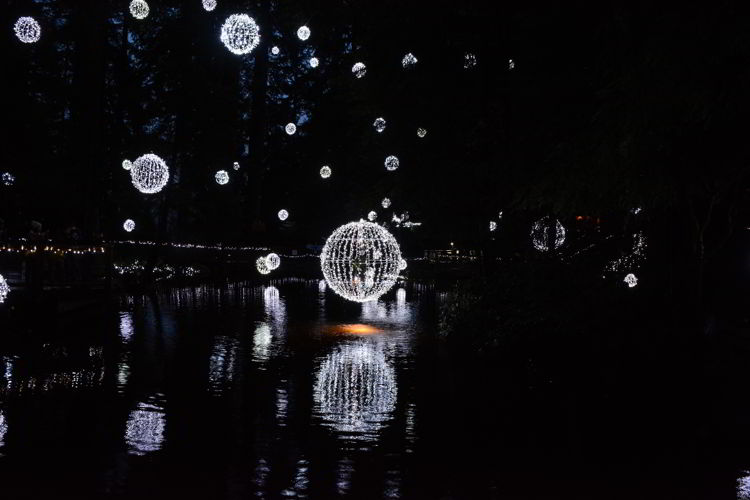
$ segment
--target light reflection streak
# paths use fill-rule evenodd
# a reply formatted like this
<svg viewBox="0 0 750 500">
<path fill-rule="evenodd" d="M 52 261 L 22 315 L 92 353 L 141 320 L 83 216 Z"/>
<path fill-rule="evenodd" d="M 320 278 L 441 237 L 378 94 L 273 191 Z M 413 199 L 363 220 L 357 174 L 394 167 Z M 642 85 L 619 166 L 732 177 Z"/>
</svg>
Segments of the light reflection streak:
<svg viewBox="0 0 750 500">
<path fill-rule="evenodd" d="M 120 312 L 120 335 L 121 339 L 124 343 L 128 343 L 132 339 L 134 332 L 132 312 Z"/>
<path fill-rule="evenodd" d="M 261 323 L 256 328 L 253 339 L 253 361 L 263 363 L 269 359 L 270 351 L 270 347 L 273 339 L 269 325 L 265 323 Z"/>
<path fill-rule="evenodd" d="M 4 414 L 2 410 L 0 410 L 0 448 L 4 447 L 5 443 L 4 442 L 5 436 L 8 430 L 8 427 L 6 419 Z"/>
<path fill-rule="evenodd" d="M 224 336 L 217 336 L 209 362 L 209 389 L 214 393 L 221 393 L 223 386 L 229 384 L 233 381 L 239 343 L 236 339 Z"/>
<path fill-rule="evenodd" d="M 136 409 L 131 412 L 127 422 L 125 434 L 125 440 L 129 448 L 129 453 L 135 455 L 143 455 L 161 449 L 164 440 L 165 422 L 165 416 L 163 410 L 158 406 L 151 402 L 142 402 L 137 405 Z"/>
</svg>

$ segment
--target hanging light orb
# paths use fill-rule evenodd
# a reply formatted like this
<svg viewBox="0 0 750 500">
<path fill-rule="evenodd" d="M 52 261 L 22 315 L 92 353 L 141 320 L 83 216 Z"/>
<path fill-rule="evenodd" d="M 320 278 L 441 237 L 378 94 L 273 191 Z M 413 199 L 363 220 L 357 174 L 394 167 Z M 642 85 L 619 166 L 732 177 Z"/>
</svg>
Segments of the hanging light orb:
<svg viewBox="0 0 750 500">
<path fill-rule="evenodd" d="M 403 57 L 402 62 L 402 64 L 403 68 L 407 68 L 411 66 L 412 66 L 418 62 L 418 60 L 412 53 L 408 53 Z"/>
<path fill-rule="evenodd" d="M 380 117 L 374 121 L 373 126 L 378 133 L 382 133 L 385 130 L 386 126 L 386 121 L 384 118 Z"/>
<path fill-rule="evenodd" d="M 328 165 L 324 166 L 320 169 L 320 174 L 321 178 L 326 179 L 330 177 L 332 173 L 332 170 Z"/>
<path fill-rule="evenodd" d="M 533 246 L 538 250 L 545 252 L 550 250 L 550 243 L 554 244 L 553 249 L 557 249 L 564 243 L 566 235 L 565 229 L 558 219 L 554 221 L 554 242 L 549 242 L 549 233 L 550 225 L 552 222 L 550 217 L 545 216 L 533 224 L 531 234 Z"/>
<path fill-rule="evenodd" d="M 212 11 L 216 8 L 217 4 L 217 0 L 202 0 L 202 2 L 203 8 L 207 11 Z"/>
<path fill-rule="evenodd" d="M 310 29 L 306 26 L 304 25 L 300 27 L 299 27 L 297 31 L 297 35 L 300 40 L 305 41 L 310 37 L 311 33 Z"/>
<path fill-rule="evenodd" d="M 229 181 L 229 175 L 227 171 L 225 170 L 220 170 L 216 172 L 215 176 L 215 180 L 217 184 L 222 185 L 226 185 Z"/>
<path fill-rule="evenodd" d="M 396 156 L 390 155 L 392 156 L 388 156 L 385 160 L 385 166 L 387 170 L 392 171 L 393 171 L 399 168 L 400 164 L 399 160 Z"/>
<path fill-rule="evenodd" d="M 472 53 L 466 53 L 464 56 L 464 69 L 468 69 L 472 68 L 476 66 L 477 62 L 476 56 Z"/>
<path fill-rule="evenodd" d="M 234 162 L 233 164 L 233 168 L 236 172 L 237 171 L 240 169 L 240 164 L 238 162 Z"/>
<path fill-rule="evenodd" d="M 330 235 L 325 244 L 320 257 L 322 271 L 327 284 L 338 294 L 349 301 L 362 302 L 375 300 L 387 292 L 395 283 L 398 276 L 399 262 L 401 257 L 399 245 L 391 233 L 381 226 L 361 220 L 341 226 Z"/>
<path fill-rule="evenodd" d="M 292 135 L 296 133 L 297 128 L 295 124 L 290 122 L 285 126 L 285 130 L 288 135 Z"/>
<path fill-rule="evenodd" d="M 391 200 L 387 197 L 383 199 L 381 203 L 381 206 L 386 209 L 390 207 L 391 205 Z"/>
<path fill-rule="evenodd" d="M 367 216 L 369 221 L 374 222 L 377 218 L 377 213 L 374 211 L 370 211 Z"/>
<path fill-rule="evenodd" d="M 122 163 L 122 168 L 128 171 L 131 170 L 131 169 L 133 165 L 131 161 L 127 159 L 124 159 Z"/>
<path fill-rule="evenodd" d="M 140 20 L 145 19 L 148 15 L 150 10 L 148 5 L 146 1 L 142 0 L 132 0 L 129 6 L 130 14 L 135 18 Z"/>
<path fill-rule="evenodd" d="M 628 273 L 630 274 L 626 275 L 623 281 L 627 284 L 629 288 L 632 288 L 638 285 L 638 281 L 637 277 L 632 273 Z"/>
<path fill-rule="evenodd" d="M 35 43 L 40 39 L 41 33 L 41 26 L 33 17 L 25 16 L 19 18 L 14 25 L 14 32 L 19 40 L 24 43 Z"/>
<path fill-rule="evenodd" d="M 267 265 L 266 257 L 262 256 L 256 259 L 256 268 L 259 273 L 263 275 L 268 275 L 271 271 Z"/>
<path fill-rule="evenodd" d="M 140 192 L 147 194 L 152 194 L 161 191 L 166 185 L 169 179 L 169 171 L 168 167 L 162 158 L 154 154 L 146 154 L 135 160 L 130 171 L 132 183 Z"/>
<path fill-rule="evenodd" d="M 365 76 L 366 72 L 367 69 L 365 64 L 361 62 L 358 62 L 354 64 L 352 68 L 352 72 L 356 78 L 361 78 Z"/>
<path fill-rule="evenodd" d="M 489 224 L 489 228 L 490 232 L 492 232 L 496 231 L 497 227 L 497 222 L 493 221 L 490 221 Z"/>
<path fill-rule="evenodd" d="M 278 46 L 273 46 L 271 49 L 272 56 L 273 55 L 278 55 L 280 52 L 280 50 Z"/>
<path fill-rule="evenodd" d="M 10 287 L 5 278 L 1 275 L 0 276 L 0 303 L 3 303 L 6 299 L 8 295 L 10 292 Z"/>
<path fill-rule="evenodd" d="M 402 258 L 401 258 L 399 262 L 399 270 L 401 271 L 405 270 L 408 266 L 408 264 L 406 260 Z"/>
<path fill-rule="evenodd" d="M 268 269 L 273 270 L 277 269 L 280 265 L 280 258 L 278 254 L 274 253 L 271 253 L 266 256 L 266 264 L 268 268 Z"/>
<path fill-rule="evenodd" d="M 233 14 L 227 18 L 221 28 L 220 39 L 229 51 L 237 55 L 249 54 L 260 42 L 260 33 L 259 28 L 254 19 L 246 14 Z"/>
<path fill-rule="evenodd" d="M 317 68 L 319 64 L 319 62 L 318 58 L 314 57 L 313 57 L 309 59 L 309 63 L 310 67 L 315 68 Z"/>
<path fill-rule="evenodd" d="M 131 219 L 127 219 L 123 224 L 123 229 L 127 232 L 132 232 L 135 228 L 135 222 Z"/>
<path fill-rule="evenodd" d="M 14 175 L 8 172 L 4 172 L 0 177 L 0 179 L 5 186 L 12 186 L 15 182 L 16 179 Z"/>
<path fill-rule="evenodd" d="M 421 127 L 417 129 L 417 134 L 419 138 L 423 138 L 426 136 L 427 132 L 427 130 Z"/>
<path fill-rule="evenodd" d="M 285 209 L 281 209 L 278 213 L 277 215 L 279 219 L 279 220 L 284 221 L 288 219 L 289 215 L 288 211 Z"/>
</svg>

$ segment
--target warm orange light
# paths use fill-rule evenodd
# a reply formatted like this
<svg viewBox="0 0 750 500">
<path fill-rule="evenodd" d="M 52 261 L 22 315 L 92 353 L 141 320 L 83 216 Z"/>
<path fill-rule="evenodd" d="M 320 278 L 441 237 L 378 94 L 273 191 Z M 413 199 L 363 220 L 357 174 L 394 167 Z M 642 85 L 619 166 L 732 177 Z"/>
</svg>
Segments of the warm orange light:
<svg viewBox="0 0 750 500">
<path fill-rule="evenodd" d="M 380 333 L 384 331 L 371 325 L 359 324 L 343 324 L 332 326 L 327 332 L 337 334 L 362 335 L 370 335 Z"/>
</svg>

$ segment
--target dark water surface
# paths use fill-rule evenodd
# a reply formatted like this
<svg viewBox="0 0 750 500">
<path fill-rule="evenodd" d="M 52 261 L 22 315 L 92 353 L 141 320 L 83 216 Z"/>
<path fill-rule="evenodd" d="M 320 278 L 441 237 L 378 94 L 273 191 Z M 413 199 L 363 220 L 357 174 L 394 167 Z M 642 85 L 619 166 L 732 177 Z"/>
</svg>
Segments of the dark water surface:
<svg viewBox="0 0 750 500">
<path fill-rule="evenodd" d="M 584 396 L 596 402 L 579 405 L 565 401 L 582 397 L 538 388 L 533 366 L 517 372 L 498 367 L 498 375 L 515 379 L 509 383 L 458 373 L 437 334 L 437 308 L 441 295 L 428 287 L 410 286 L 377 303 L 349 304 L 319 287 L 318 281 L 286 280 L 263 286 L 245 284 L 177 289 L 158 295 L 126 298 L 116 310 L 63 328 L 44 342 L 0 350 L 0 498 L 316 498 L 750 498 L 750 481 L 735 463 L 717 458 L 710 468 L 692 447 L 693 436 L 685 436 L 686 448 L 655 444 L 653 449 L 623 446 L 633 433 L 631 414 L 592 426 L 599 437 L 584 437 L 587 419 L 575 413 L 602 406 L 595 396 Z M 632 414 L 649 412 L 648 402 Z M 650 460 L 667 449 L 664 460 Z"/>
</svg>

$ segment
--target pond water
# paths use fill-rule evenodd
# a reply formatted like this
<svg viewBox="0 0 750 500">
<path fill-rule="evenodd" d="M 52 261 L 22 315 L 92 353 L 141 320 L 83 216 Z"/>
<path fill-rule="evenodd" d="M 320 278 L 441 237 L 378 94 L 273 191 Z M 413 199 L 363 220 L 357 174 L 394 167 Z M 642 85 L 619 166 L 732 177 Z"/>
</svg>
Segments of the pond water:
<svg viewBox="0 0 750 500">
<path fill-rule="evenodd" d="M 571 445 L 569 420 L 579 418 L 564 410 L 549 420 L 564 423 L 541 431 L 550 422 L 526 412 L 552 410 L 540 399 L 559 399 L 546 389 L 530 397 L 517 395 L 537 384 L 529 377 L 506 385 L 475 375 L 470 387 L 454 369 L 437 333 L 437 307 L 443 295 L 428 287 L 410 285 L 376 303 L 347 304 L 317 281 L 285 279 L 262 286 L 245 283 L 174 289 L 157 295 L 124 297 L 118 307 L 49 336 L 44 342 L 0 351 L 0 489 L 2 498 L 358 498 L 742 498 L 750 493 L 750 482 L 738 468 L 726 464 L 707 472 L 695 467 L 676 467 L 654 472 L 623 465 L 601 468 L 580 459 L 580 445 Z M 516 402 L 527 407 L 521 414 L 511 408 Z"/>
</svg>

